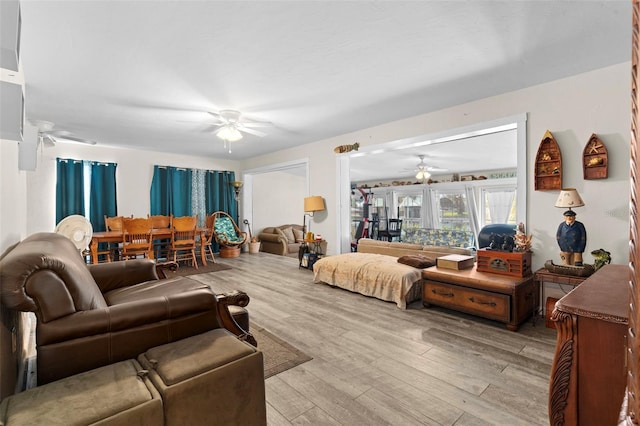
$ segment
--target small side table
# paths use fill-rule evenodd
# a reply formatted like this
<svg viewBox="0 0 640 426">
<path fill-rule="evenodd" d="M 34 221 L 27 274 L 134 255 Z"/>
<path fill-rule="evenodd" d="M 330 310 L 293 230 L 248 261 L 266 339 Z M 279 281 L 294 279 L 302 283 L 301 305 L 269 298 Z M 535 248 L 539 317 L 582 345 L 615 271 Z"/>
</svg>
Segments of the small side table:
<svg viewBox="0 0 640 426">
<path fill-rule="evenodd" d="M 314 253 L 318 255 L 323 255 L 322 251 L 322 247 L 321 247 L 324 240 L 308 240 L 304 239 L 303 244 L 305 244 L 309 247 L 310 253 Z"/>
<path fill-rule="evenodd" d="M 540 291 L 540 306 L 538 307 L 538 311 L 542 317 L 544 313 L 543 303 L 545 303 L 544 294 L 544 282 L 553 283 L 561 285 L 572 285 L 574 288 L 579 285 L 589 277 L 582 277 L 553 273 L 544 268 L 541 268 L 534 272 L 534 280 L 539 283 Z"/>
<path fill-rule="evenodd" d="M 304 239 L 302 243 L 300 248 L 299 257 L 299 268 L 302 267 L 313 270 L 313 265 L 318 258 L 324 254 L 322 251 L 322 245 L 324 242 L 324 240 L 308 240 Z"/>
</svg>

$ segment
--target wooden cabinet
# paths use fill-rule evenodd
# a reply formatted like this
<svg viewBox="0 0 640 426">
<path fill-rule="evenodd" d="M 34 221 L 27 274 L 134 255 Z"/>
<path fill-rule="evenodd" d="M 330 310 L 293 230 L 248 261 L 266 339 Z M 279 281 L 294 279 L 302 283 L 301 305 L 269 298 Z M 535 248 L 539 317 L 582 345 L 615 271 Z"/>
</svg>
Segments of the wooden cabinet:
<svg viewBox="0 0 640 426">
<path fill-rule="evenodd" d="M 531 317 L 538 305 L 538 289 L 537 284 L 532 275 L 523 278 L 513 277 L 477 271 L 475 268 L 464 270 L 454 270 L 439 268 L 434 266 L 423 270 L 423 305 L 428 308 L 432 305 L 437 305 L 505 323 L 509 330 L 516 331 L 521 323 Z"/>
<path fill-rule="evenodd" d="M 550 380 L 549 403 L 549 424 L 560 425 L 600 426 L 617 424 L 626 384 L 625 348 L 628 325 L 629 297 L 628 291 L 629 269 L 627 265 L 605 265 L 576 288 L 557 302 L 551 318 L 556 323 L 557 341 Z"/>
<path fill-rule="evenodd" d="M 562 158 L 560 149 L 553 135 L 547 130 L 539 146 L 536 157 L 534 166 L 535 182 L 535 190 L 558 190 L 562 188 Z"/>
</svg>

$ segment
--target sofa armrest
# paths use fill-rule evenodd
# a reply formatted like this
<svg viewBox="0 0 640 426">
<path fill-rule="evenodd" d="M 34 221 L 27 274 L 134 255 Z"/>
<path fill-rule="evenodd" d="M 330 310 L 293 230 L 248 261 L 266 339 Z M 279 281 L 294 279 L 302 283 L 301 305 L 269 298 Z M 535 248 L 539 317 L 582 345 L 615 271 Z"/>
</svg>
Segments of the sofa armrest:
<svg viewBox="0 0 640 426">
<path fill-rule="evenodd" d="M 160 279 L 156 270 L 156 263 L 150 259 L 134 259 L 131 260 L 88 265 L 89 270 L 100 290 L 103 294 L 109 291 L 119 288 L 129 286 L 143 282 Z"/>
<path fill-rule="evenodd" d="M 107 333 L 116 333 L 120 331 L 132 329 L 198 313 L 218 310 L 216 297 L 208 288 L 186 292 L 123 303 L 105 308 L 82 311 L 45 323 L 39 323 L 37 339 L 37 345 L 46 345 L 94 336 Z"/>
<path fill-rule="evenodd" d="M 287 245 L 288 243 L 284 238 L 277 234 L 260 233 L 258 237 L 261 243 L 260 251 L 274 254 L 279 255 L 286 255 L 288 251 Z"/>
<path fill-rule="evenodd" d="M 257 348 L 257 342 L 252 334 L 247 330 L 242 329 L 232 316 L 229 310 L 230 305 L 246 307 L 251 299 L 249 297 L 245 292 L 237 291 L 217 295 L 218 301 L 218 313 L 222 323 L 222 326 L 237 336 L 241 340 L 246 341 Z"/>
<path fill-rule="evenodd" d="M 277 234 L 261 233 L 258 236 L 259 241 L 264 242 L 269 242 L 278 243 L 283 242 L 283 240 L 281 236 Z"/>
</svg>

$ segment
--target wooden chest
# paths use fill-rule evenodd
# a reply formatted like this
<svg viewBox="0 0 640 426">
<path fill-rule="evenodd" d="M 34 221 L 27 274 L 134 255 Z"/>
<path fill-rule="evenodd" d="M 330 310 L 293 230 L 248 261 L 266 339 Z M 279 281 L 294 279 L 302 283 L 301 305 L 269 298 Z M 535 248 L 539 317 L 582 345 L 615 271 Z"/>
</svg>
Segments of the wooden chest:
<svg viewBox="0 0 640 426">
<path fill-rule="evenodd" d="M 516 331 L 521 323 L 530 318 L 537 308 L 539 296 L 538 291 L 538 282 L 534 280 L 532 275 L 521 278 L 510 277 L 488 273 L 480 272 L 475 269 L 463 270 L 452 270 L 434 267 L 423 270 L 423 305 L 428 308 L 432 305 L 437 305 L 505 323 L 509 330 Z"/>
<path fill-rule="evenodd" d="M 478 271 L 494 273 L 517 277 L 526 277 L 532 274 L 531 265 L 531 252 L 505 252 L 493 250 L 479 249 L 477 252 L 477 259 L 476 266 Z"/>
</svg>

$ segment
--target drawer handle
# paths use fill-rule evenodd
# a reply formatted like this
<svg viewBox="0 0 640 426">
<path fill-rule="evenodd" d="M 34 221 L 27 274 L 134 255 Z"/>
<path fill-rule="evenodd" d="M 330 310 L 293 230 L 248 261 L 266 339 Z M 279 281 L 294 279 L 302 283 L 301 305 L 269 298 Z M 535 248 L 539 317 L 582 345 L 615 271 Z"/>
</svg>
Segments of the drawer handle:
<svg viewBox="0 0 640 426">
<path fill-rule="evenodd" d="M 432 293 L 442 296 L 451 297 L 452 297 L 455 295 L 451 292 L 439 292 L 435 289 L 431 289 Z"/>
<path fill-rule="evenodd" d="M 473 303 L 484 304 L 482 305 L 496 306 L 496 303 L 491 301 L 487 302 L 479 301 L 476 302 L 474 298 L 475 297 L 469 297 L 469 300 Z"/>
</svg>

